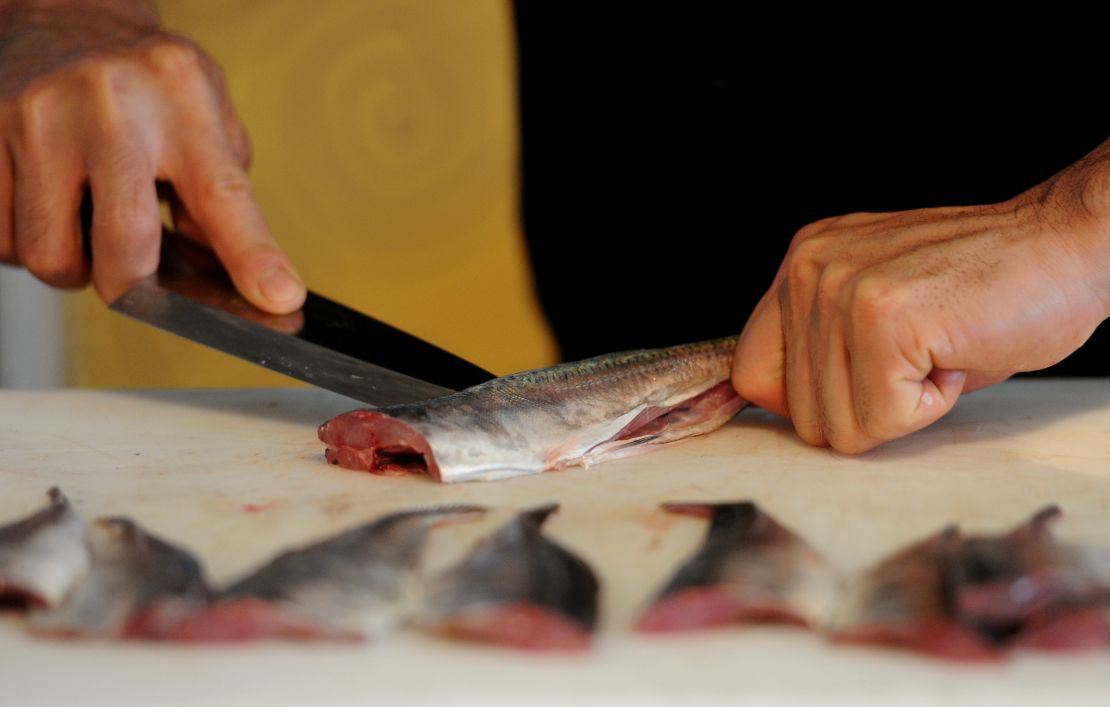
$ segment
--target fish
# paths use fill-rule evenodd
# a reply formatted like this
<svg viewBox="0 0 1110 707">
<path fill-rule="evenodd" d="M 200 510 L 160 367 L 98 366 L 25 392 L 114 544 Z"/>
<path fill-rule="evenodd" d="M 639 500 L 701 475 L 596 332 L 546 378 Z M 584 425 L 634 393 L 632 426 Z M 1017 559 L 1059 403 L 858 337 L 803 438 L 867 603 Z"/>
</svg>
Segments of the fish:
<svg viewBox="0 0 1110 707">
<path fill-rule="evenodd" d="M 724 503 L 665 503 L 662 507 L 669 512 L 710 518 L 709 526 L 702 545 L 677 571 L 662 589 L 638 622 L 638 630 L 650 632 L 671 632 L 707 628 L 735 622 L 775 622 L 809 626 L 818 624 L 835 594 L 838 584 L 836 573 L 821 555 L 800 537 L 750 501 Z"/>
<path fill-rule="evenodd" d="M 99 518 L 88 530 L 93 554 L 91 566 L 61 604 L 56 607 L 31 612 L 28 627 L 37 635 L 156 639 L 166 637 L 185 618 L 206 606 L 210 593 L 201 565 L 189 552 L 145 531 L 131 519 L 119 517 Z"/>
<path fill-rule="evenodd" d="M 960 547 L 953 586 L 955 613 L 959 620 L 996 645 L 1021 644 L 1026 646 L 1060 650 L 1098 647 L 1110 643 L 1107 620 L 1110 607 L 1110 552 L 1103 548 L 1062 543 L 1054 538 L 1050 526 L 1063 516 L 1058 506 L 1050 505 L 1039 510 L 1007 534 L 966 537 Z"/>
<path fill-rule="evenodd" d="M 91 556 L 85 525 L 59 488 L 55 487 L 48 490 L 49 506 L 23 519 L 0 527 L 0 604 L 29 608 L 55 607 L 60 603 L 79 579 L 89 568 Z"/>
<path fill-rule="evenodd" d="M 892 556 L 858 578 L 846 593 L 826 631 L 836 641 L 895 644 L 954 660 L 996 659 L 1014 645 L 1047 649 L 1086 648 L 1110 644 L 1107 603 L 1110 598 L 1110 554 L 1104 549 L 1060 543 L 1052 537 L 1049 525 L 1061 516 L 1060 508 L 1047 505 L 1008 533 L 964 536 L 954 525 Z"/>
<path fill-rule="evenodd" d="M 430 530 L 436 525 L 474 518 L 486 511 L 480 506 L 458 505 L 397 512 L 358 526 L 336 536 L 277 556 L 259 569 L 219 592 L 207 609 L 186 619 L 174 632 L 174 639 L 197 641 L 243 641 L 262 638 L 325 639 L 354 641 L 379 638 L 406 620 L 419 601 L 420 589 L 416 570 Z"/>
<path fill-rule="evenodd" d="M 873 644 L 896 646 L 952 660 L 967 661 L 993 661 L 999 658 L 998 650 L 969 627 L 962 624 L 954 614 L 953 584 L 961 539 L 958 528 L 952 525 L 886 558 L 848 583 L 829 619 L 822 628 L 824 634 L 838 643 Z"/>
<path fill-rule="evenodd" d="M 559 505 L 549 504 L 520 513 L 481 543 L 459 564 L 442 575 L 430 590 L 418 621 L 424 629 L 449 637 L 539 651 L 583 651 L 588 649 L 598 620 L 598 580 L 590 566 L 570 551 L 544 536 L 541 527 Z"/>
<path fill-rule="evenodd" d="M 1073 603 L 1059 603 L 1030 618 L 1014 638 L 1014 645 L 1025 649 L 1056 652 L 1067 651 L 1100 650 L 1110 646 L 1110 601 L 1104 600 L 1098 601 L 1088 601 Z"/>
<path fill-rule="evenodd" d="M 382 475 L 425 474 L 442 483 L 500 479 L 575 466 L 584 466 L 630 455 L 695 435 L 705 434 L 725 424 L 746 404 L 730 386 L 730 367 L 737 336 L 693 344 L 612 354 L 498 378 L 455 393 L 425 401 L 352 411 L 321 424 L 317 435 L 327 446 L 325 454 L 328 463 Z"/>
</svg>

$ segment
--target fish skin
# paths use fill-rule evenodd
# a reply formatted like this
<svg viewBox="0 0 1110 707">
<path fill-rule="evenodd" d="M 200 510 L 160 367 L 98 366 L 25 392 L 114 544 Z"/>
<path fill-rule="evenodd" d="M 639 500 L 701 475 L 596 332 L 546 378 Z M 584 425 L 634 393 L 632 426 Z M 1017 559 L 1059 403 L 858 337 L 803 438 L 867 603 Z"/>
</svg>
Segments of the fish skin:
<svg viewBox="0 0 1110 707">
<path fill-rule="evenodd" d="M 724 424 L 745 405 L 729 384 L 731 361 L 737 336 L 667 348 L 619 353 L 506 376 L 433 400 L 350 412 L 323 423 L 317 433 L 327 446 L 326 457 L 332 464 L 384 474 L 425 473 L 443 483 L 499 479 L 577 465 L 587 465 L 631 454 L 693 435 L 706 433 Z"/>
<path fill-rule="evenodd" d="M 36 607 L 52 607 L 58 605 L 89 567 L 91 559 L 89 544 L 84 524 L 60 489 L 55 486 L 48 491 L 49 506 L 23 519 L 0 527 L 0 603 L 16 603 Z"/>
<path fill-rule="evenodd" d="M 200 564 L 189 552 L 146 532 L 129 518 L 100 518 L 91 526 L 92 566 L 57 608 L 33 612 L 30 617 L 30 629 L 38 634 L 113 638 L 163 638 L 182 620 L 208 603 L 209 591 Z"/>
<path fill-rule="evenodd" d="M 397 512 L 363 524 L 328 539 L 279 554 L 256 571 L 222 590 L 208 610 L 191 618 L 178 627 L 174 637 L 181 640 L 214 641 L 238 641 L 266 638 L 357 640 L 380 637 L 407 618 L 418 595 L 416 570 L 430 530 L 436 525 L 468 519 L 481 515 L 485 509 L 479 506 L 459 505 Z"/>
<path fill-rule="evenodd" d="M 662 507 L 669 512 L 707 517 L 711 520 L 702 546 L 675 572 L 637 624 L 640 631 L 664 632 L 700 629 L 735 622 L 776 622 L 812 626 L 819 622 L 833 599 L 837 586 L 836 575 L 824 558 L 801 538 L 750 501 L 724 503 L 665 503 Z"/>
<path fill-rule="evenodd" d="M 482 542 L 458 565 L 444 573 L 434 585 L 419 621 L 425 628 L 450 637 L 494 643 L 532 650 L 580 651 L 588 649 L 597 623 L 598 580 L 589 565 L 569 551 L 545 537 L 542 532 L 542 524 L 558 508 L 558 504 L 549 504 L 519 514 Z"/>
</svg>

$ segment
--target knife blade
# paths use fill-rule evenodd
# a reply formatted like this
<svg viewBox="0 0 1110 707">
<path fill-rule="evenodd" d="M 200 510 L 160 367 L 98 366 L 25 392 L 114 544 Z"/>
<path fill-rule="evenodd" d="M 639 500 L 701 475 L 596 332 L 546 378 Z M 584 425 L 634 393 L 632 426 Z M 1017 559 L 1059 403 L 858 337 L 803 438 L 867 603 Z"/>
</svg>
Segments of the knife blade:
<svg viewBox="0 0 1110 707">
<path fill-rule="evenodd" d="M 136 283 L 109 305 L 110 309 L 170 332 L 297 379 L 373 405 L 412 402 L 442 395 L 494 378 L 489 372 L 421 339 L 310 291 L 302 309 L 286 315 L 273 315 L 256 308 L 240 296 L 214 254 L 166 229 L 163 235 L 159 272 Z"/>
</svg>

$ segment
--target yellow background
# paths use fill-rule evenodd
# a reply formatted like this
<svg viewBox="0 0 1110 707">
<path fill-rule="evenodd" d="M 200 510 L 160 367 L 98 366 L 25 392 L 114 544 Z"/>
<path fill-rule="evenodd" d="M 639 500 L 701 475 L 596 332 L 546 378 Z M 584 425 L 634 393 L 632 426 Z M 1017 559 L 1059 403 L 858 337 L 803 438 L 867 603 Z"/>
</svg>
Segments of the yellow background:
<svg viewBox="0 0 1110 707">
<path fill-rule="evenodd" d="M 167 0 L 159 3 L 165 25 L 197 40 L 225 69 L 234 102 L 255 144 L 252 182 L 273 231 L 293 259 L 310 288 L 423 337 L 500 374 L 552 363 L 556 350 L 535 300 L 518 215 L 518 134 L 515 89 L 515 60 L 510 9 L 504 0 Z M 70 345 L 69 383 L 81 386 L 134 387 L 289 385 L 291 380 L 110 313 L 90 291 L 68 298 L 66 315 Z"/>
</svg>

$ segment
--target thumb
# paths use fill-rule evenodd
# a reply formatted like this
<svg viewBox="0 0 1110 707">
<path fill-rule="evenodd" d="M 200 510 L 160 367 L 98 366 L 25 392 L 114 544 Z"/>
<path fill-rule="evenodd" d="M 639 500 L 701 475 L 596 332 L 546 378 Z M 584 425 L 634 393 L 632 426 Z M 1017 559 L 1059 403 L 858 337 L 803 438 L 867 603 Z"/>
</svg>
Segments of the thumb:
<svg viewBox="0 0 1110 707">
<path fill-rule="evenodd" d="M 758 303 L 740 335 L 732 367 L 732 385 L 741 398 L 783 417 L 788 417 L 784 376 L 784 342 L 780 307 L 777 297 L 769 291 Z"/>
</svg>

